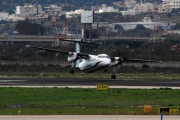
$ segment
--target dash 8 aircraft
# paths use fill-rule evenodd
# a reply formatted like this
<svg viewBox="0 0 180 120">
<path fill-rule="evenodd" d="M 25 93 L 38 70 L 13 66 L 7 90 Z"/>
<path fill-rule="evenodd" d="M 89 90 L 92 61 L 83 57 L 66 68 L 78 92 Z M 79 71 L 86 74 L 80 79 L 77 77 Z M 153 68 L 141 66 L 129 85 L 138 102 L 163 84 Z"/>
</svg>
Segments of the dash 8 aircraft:
<svg viewBox="0 0 180 120">
<path fill-rule="evenodd" d="M 136 62 L 154 62 L 154 60 L 148 60 L 134 59 L 130 59 L 118 57 L 110 57 L 106 54 L 101 54 L 95 55 L 80 53 L 80 50 L 77 50 L 80 46 L 79 43 L 76 45 L 76 52 L 72 52 L 59 50 L 46 48 L 33 46 L 32 48 L 34 48 L 42 50 L 50 51 L 58 53 L 63 53 L 68 55 L 67 58 L 68 62 L 72 62 L 71 71 L 70 69 L 70 74 L 74 74 L 74 67 L 79 68 L 79 70 L 86 73 L 93 72 L 97 71 L 101 69 L 104 69 L 105 72 L 107 72 L 107 69 L 110 67 L 114 68 L 113 69 L 111 77 L 111 79 L 116 79 L 116 69 L 118 65 L 121 65 L 122 67 L 122 63 L 123 61 Z M 92 43 L 87 43 L 90 44 L 94 44 Z"/>
</svg>

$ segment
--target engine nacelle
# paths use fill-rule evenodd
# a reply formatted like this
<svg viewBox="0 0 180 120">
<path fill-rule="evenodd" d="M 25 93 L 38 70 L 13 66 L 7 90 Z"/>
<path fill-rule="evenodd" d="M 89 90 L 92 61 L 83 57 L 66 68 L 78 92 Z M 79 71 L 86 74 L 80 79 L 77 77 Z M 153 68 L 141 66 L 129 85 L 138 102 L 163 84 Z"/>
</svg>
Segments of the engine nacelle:
<svg viewBox="0 0 180 120">
<path fill-rule="evenodd" d="M 68 59 L 69 62 L 76 61 L 77 59 L 77 53 L 75 52 L 69 52 Z"/>
<path fill-rule="evenodd" d="M 120 57 L 114 57 L 115 59 L 115 61 L 119 61 Z"/>
<path fill-rule="evenodd" d="M 123 59 L 120 57 L 115 57 L 115 61 L 118 61 L 118 64 L 121 65 L 122 65 L 122 63 Z"/>
<path fill-rule="evenodd" d="M 111 61 L 110 67 L 121 65 L 122 65 L 122 59 L 119 57 L 114 57 L 114 60 Z"/>
</svg>

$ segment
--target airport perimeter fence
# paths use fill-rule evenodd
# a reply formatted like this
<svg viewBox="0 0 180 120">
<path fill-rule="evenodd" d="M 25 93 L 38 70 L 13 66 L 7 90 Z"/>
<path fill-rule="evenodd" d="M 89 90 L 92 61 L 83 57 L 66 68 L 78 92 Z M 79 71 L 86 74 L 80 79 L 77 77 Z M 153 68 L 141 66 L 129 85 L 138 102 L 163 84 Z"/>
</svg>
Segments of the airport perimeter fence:
<svg viewBox="0 0 180 120">
<path fill-rule="evenodd" d="M 180 61 L 165 61 L 161 62 L 157 62 L 143 63 L 132 63 L 128 62 L 130 63 L 126 62 L 122 63 L 123 66 L 132 67 L 130 66 L 142 68 L 143 64 L 145 64 L 149 66 L 150 68 L 157 67 L 163 68 L 165 67 L 180 68 Z M 37 65 L 41 64 L 46 65 L 59 65 L 63 67 L 70 66 L 71 66 L 71 62 L 66 62 L 52 61 L 48 62 L 44 61 L 0 61 L 0 64 L 3 65 Z"/>
<path fill-rule="evenodd" d="M 71 66 L 71 63 L 69 62 L 54 62 L 56 61 L 52 62 L 40 61 L 0 61 L 0 64 L 3 65 L 41 65 L 39 64 L 44 65 L 59 65 L 63 67 L 70 66 Z"/>
<path fill-rule="evenodd" d="M 143 64 L 145 64 L 149 66 L 150 68 L 157 67 L 164 68 L 169 67 L 176 68 L 180 68 L 180 61 L 165 61 L 161 62 L 156 62 L 142 63 L 123 63 L 123 66 L 131 66 L 138 67 L 142 67 Z"/>
</svg>

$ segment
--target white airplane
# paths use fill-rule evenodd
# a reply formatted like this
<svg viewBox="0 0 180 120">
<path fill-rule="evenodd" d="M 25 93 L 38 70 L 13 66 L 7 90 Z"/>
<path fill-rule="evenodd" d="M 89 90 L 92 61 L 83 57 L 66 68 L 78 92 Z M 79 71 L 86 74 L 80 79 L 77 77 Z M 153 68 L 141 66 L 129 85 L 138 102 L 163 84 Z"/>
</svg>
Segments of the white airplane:
<svg viewBox="0 0 180 120">
<path fill-rule="evenodd" d="M 93 72 L 97 71 L 101 69 L 104 69 L 105 72 L 107 72 L 107 68 L 112 67 L 113 69 L 113 74 L 111 75 L 111 79 L 116 79 L 116 69 L 118 65 L 121 65 L 122 67 L 122 63 L 123 61 L 136 62 L 154 62 L 154 60 L 148 60 L 134 59 L 130 59 L 118 57 L 110 57 L 106 54 L 101 54 L 95 55 L 80 53 L 79 51 L 77 52 L 72 52 L 59 50 L 46 48 L 33 46 L 33 48 L 50 51 L 58 53 L 63 53 L 68 55 L 69 56 L 67 58 L 68 62 L 72 62 L 72 67 L 70 71 L 70 74 L 74 74 L 75 63 L 77 64 L 76 67 L 78 67 L 80 71 L 87 73 Z M 88 43 L 91 44 L 97 44 L 95 43 Z M 77 61 L 78 61 L 80 62 L 78 64 Z M 89 42 L 84 42 L 87 43 Z M 78 60 L 82 60 L 80 61 Z"/>
</svg>

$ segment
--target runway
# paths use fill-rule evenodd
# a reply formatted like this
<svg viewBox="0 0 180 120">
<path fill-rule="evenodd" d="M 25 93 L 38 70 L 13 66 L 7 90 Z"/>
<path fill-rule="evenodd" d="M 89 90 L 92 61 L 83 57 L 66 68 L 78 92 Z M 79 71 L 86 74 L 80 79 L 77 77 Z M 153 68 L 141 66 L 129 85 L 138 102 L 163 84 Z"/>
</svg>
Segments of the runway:
<svg viewBox="0 0 180 120">
<path fill-rule="evenodd" d="M 107 84 L 112 88 L 157 88 L 166 87 L 170 88 L 179 89 L 180 87 L 180 80 L 149 80 L 147 79 L 143 80 L 119 79 L 115 80 L 109 79 L 98 79 L 80 78 L 27 78 L 9 77 L 0 77 L 0 87 L 9 86 L 15 86 L 33 87 L 31 86 L 38 87 L 65 87 L 69 86 L 74 87 L 96 87 L 97 84 Z"/>
</svg>

